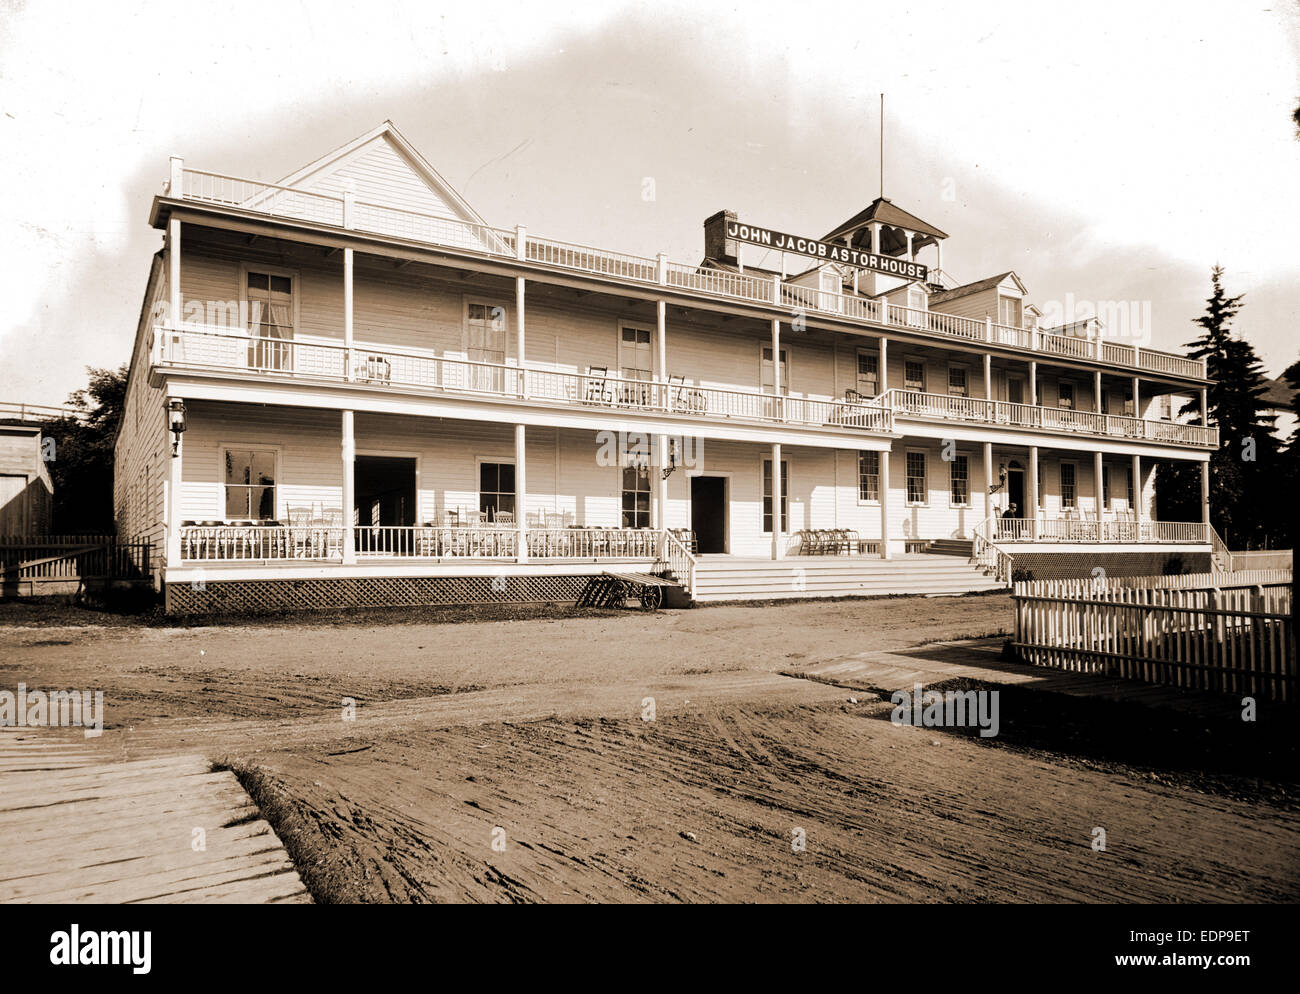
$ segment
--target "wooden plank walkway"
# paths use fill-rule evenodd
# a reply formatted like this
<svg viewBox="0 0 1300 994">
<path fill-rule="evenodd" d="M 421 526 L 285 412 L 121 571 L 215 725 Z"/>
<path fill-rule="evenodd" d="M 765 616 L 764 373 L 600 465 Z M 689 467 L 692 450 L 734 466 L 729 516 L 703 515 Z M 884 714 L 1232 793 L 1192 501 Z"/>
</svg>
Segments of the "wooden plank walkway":
<svg viewBox="0 0 1300 994">
<path fill-rule="evenodd" d="M 1170 708 L 1192 714 L 1214 715 L 1223 713 L 1232 700 L 1221 695 L 1098 675 L 1004 661 L 1000 658 L 1003 638 L 942 642 L 893 651 L 868 651 L 838 660 L 821 663 L 799 671 L 798 675 L 843 687 L 889 691 L 909 690 L 918 683 L 927 688 L 949 680 L 964 678 L 993 684 L 1016 685 L 1078 697 L 1095 697 L 1109 700 Z"/>
<path fill-rule="evenodd" d="M 0 901 L 11 903 L 132 903 L 136 902 L 235 903 L 310 903 L 310 898 L 278 838 L 230 771 L 215 772 L 201 755 L 174 755 L 124 762 L 107 762 L 93 740 L 66 738 L 57 730 L 4 728 L 0 730 Z"/>
</svg>

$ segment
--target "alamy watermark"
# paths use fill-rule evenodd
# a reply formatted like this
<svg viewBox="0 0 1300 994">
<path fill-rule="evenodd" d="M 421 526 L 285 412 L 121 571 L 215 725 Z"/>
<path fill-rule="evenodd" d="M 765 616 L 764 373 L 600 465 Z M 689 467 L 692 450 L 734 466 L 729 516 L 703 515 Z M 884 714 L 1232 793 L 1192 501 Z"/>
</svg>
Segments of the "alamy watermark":
<svg viewBox="0 0 1300 994">
<path fill-rule="evenodd" d="M 890 720 L 894 725 L 933 728 L 978 727 L 980 737 L 996 737 L 999 729 L 999 691 L 926 691 L 920 683 L 914 685 L 913 691 L 900 690 L 893 693 L 890 700 L 895 706 Z"/>
<path fill-rule="evenodd" d="M 103 691 L 29 691 L 24 683 L 19 683 L 16 691 L 0 690 L 0 727 L 82 727 L 86 738 L 102 736 L 104 711 L 103 702 Z"/>
</svg>

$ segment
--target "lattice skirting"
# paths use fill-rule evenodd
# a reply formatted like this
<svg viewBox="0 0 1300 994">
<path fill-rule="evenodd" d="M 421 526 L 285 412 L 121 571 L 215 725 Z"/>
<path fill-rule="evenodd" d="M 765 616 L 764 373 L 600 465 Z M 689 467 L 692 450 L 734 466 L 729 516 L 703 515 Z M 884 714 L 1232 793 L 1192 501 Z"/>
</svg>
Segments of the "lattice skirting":
<svg viewBox="0 0 1300 994">
<path fill-rule="evenodd" d="M 568 575 L 444 577 L 377 577 L 241 580 L 208 580 L 202 583 L 166 583 L 166 611 L 172 614 L 250 614 L 297 610 L 316 610 L 344 608 L 435 605 L 440 606 L 510 603 L 575 603 L 593 575 Z"/>
</svg>

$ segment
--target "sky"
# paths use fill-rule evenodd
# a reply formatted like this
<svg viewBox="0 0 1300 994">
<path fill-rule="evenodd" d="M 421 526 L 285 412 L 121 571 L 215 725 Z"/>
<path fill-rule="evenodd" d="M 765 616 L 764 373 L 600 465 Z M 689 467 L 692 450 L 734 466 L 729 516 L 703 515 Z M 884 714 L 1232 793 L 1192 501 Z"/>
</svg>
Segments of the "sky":
<svg viewBox="0 0 1300 994">
<path fill-rule="evenodd" d="M 146 219 L 176 153 L 194 168 L 272 182 L 389 118 L 490 224 L 630 253 L 695 263 L 702 254 L 702 221 L 722 208 L 774 229 L 818 237 L 866 206 L 880 192 L 880 93 L 885 97 L 884 193 L 896 203 L 946 232 L 943 268 L 962 283 L 1015 269 L 1040 307 L 1072 300 L 1149 303 L 1154 347 L 1175 350 L 1195 335 L 1213 264 L 1223 265 L 1228 292 L 1246 294 L 1236 330 L 1251 341 L 1275 376 L 1300 353 L 1300 145 L 1290 118 L 1300 95 L 1300 8 L 1294 0 L 1250 2 L 928 3 L 591 3 L 567 10 L 535 3 L 371 3 L 203 2 L 40 3 L 0 1 L 0 401 L 57 404 L 85 383 L 85 366 L 115 366 L 128 360 L 152 256 L 163 240 Z"/>
</svg>

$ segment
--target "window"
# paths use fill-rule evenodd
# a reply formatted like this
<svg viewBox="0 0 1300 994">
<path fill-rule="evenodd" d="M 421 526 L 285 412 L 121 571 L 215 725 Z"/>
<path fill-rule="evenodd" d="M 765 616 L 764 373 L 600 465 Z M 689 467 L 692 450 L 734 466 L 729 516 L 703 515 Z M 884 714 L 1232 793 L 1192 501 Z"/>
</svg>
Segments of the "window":
<svg viewBox="0 0 1300 994">
<path fill-rule="evenodd" d="M 925 392 L 925 367 L 923 361 L 907 359 L 904 364 L 904 386 L 907 391 Z"/>
<path fill-rule="evenodd" d="M 1166 394 L 1160 396 L 1160 419 L 1168 421 L 1172 420 L 1172 395 Z"/>
<path fill-rule="evenodd" d="M 246 292 L 248 304 L 248 332 L 250 336 L 248 360 L 251 367 L 262 369 L 280 370 L 291 368 L 288 340 L 293 339 L 293 282 L 291 277 L 251 271 L 246 274 Z"/>
<path fill-rule="evenodd" d="M 622 470 L 622 526 L 626 528 L 649 528 L 651 523 L 650 484 L 650 456 L 649 443 L 647 439 L 634 445 L 629 445 L 624 452 Z"/>
<path fill-rule="evenodd" d="M 868 397 L 873 397 L 879 394 L 879 357 L 876 353 L 857 352 L 856 390 L 861 394 Z"/>
<path fill-rule="evenodd" d="M 498 512 L 514 513 L 516 508 L 515 477 L 515 466 L 511 463 L 494 463 L 484 462 L 479 465 L 479 508 L 487 521 L 495 521 Z"/>
<path fill-rule="evenodd" d="M 1016 404 L 1024 404 L 1024 381 L 1018 377 L 1009 377 L 1007 381 L 1007 396 L 1008 402 Z"/>
<path fill-rule="evenodd" d="M 276 456 L 273 450 L 227 449 L 225 453 L 224 499 L 225 517 L 231 520 L 273 520 L 276 516 L 275 470 Z"/>
<path fill-rule="evenodd" d="M 925 504 L 927 500 L 926 465 L 926 454 L 922 452 L 908 451 L 906 455 L 906 496 L 908 505 L 918 505 Z"/>
<path fill-rule="evenodd" d="M 1134 488 L 1134 477 L 1132 467 L 1126 467 L 1126 493 L 1128 508 L 1131 511 L 1136 508 L 1136 504 Z"/>
<path fill-rule="evenodd" d="M 948 366 L 948 395 L 964 397 L 968 396 L 967 377 L 967 369 L 962 366 Z"/>
<path fill-rule="evenodd" d="M 472 389 L 499 392 L 504 391 L 504 370 L 491 366 L 504 366 L 507 355 L 507 325 L 505 307 L 481 302 L 469 302 L 467 306 L 466 325 L 466 358 L 471 363 L 492 364 L 483 366 L 470 366 L 470 385 Z"/>
<path fill-rule="evenodd" d="M 768 346 L 761 349 L 761 390 L 765 393 L 773 393 L 772 347 Z M 788 358 L 786 349 L 780 349 L 780 393 L 784 396 L 789 394 Z"/>
<path fill-rule="evenodd" d="M 1061 496 L 1062 506 L 1066 508 L 1076 508 L 1076 487 L 1075 483 L 1076 467 L 1074 463 L 1062 462 L 1060 466 Z"/>
<path fill-rule="evenodd" d="M 1110 466 L 1104 464 L 1102 468 L 1103 500 L 1103 509 L 1110 510 L 1112 506 Z"/>
<path fill-rule="evenodd" d="M 1061 409 L 1074 409 L 1074 384 L 1065 380 L 1058 383 L 1058 404 Z"/>
<path fill-rule="evenodd" d="M 880 455 L 879 451 L 860 451 L 859 456 L 859 501 L 879 501 L 880 497 L 879 492 Z"/>
<path fill-rule="evenodd" d="M 771 533 L 773 520 L 772 511 L 772 462 L 769 458 L 763 461 L 763 520 L 762 529 L 764 533 Z M 789 471 L 787 462 L 782 459 L 780 468 L 781 476 L 781 531 L 789 532 L 788 505 L 789 483 Z"/>
<path fill-rule="evenodd" d="M 1015 328 L 1020 328 L 1021 300 L 1014 298 L 1000 295 L 997 323 Z"/>
<path fill-rule="evenodd" d="M 1103 414 L 1109 414 L 1110 408 L 1110 393 L 1108 388 L 1102 388 L 1100 398 L 1099 411 Z"/>
<path fill-rule="evenodd" d="M 964 454 L 956 454 L 950 464 L 950 501 L 953 506 L 969 506 L 969 474 L 968 456 Z"/>
<path fill-rule="evenodd" d="M 625 326 L 621 328 L 619 358 L 621 374 L 624 378 L 636 380 L 648 381 L 653 378 L 653 365 L 651 349 L 651 333 L 650 329 Z"/>
</svg>

